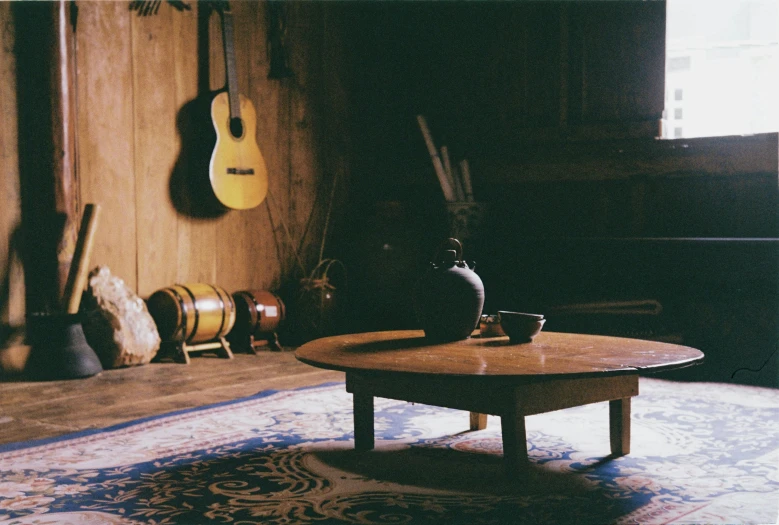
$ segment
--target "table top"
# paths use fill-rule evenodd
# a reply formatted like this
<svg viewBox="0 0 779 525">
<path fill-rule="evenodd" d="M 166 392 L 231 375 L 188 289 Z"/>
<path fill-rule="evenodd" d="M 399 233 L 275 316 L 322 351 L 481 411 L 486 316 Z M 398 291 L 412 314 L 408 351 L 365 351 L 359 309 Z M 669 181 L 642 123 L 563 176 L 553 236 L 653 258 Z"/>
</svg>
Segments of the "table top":
<svg viewBox="0 0 779 525">
<path fill-rule="evenodd" d="M 694 348 L 666 343 L 616 337 L 548 332 L 542 332 L 531 343 L 511 344 L 507 337 L 483 338 L 477 335 L 465 340 L 447 343 L 429 344 L 421 330 L 404 330 L 348 334 L 318 339 L 307 343 L 298 348 L 295 355 L 298 360 L 317 367 L 348 372 L 398 372 L 441 376 L 481 376 L 506 378 L 555 377 L 587 377 L 604 375 L 634 374 L 641 371 L 650 372 L 679 368 L 699 363 L 703 360 L 703 352 Z"/>
</svg>

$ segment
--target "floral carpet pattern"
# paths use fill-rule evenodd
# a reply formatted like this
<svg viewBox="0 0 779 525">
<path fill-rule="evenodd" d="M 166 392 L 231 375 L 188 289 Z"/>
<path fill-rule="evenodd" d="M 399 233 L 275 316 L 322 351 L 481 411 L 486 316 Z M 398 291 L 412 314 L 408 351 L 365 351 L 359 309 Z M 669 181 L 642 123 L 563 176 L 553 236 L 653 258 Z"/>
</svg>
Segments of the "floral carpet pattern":
<svg viewBox="0 0 779 525">
<path fill-rule="evenodd" d="M 681 523 L 774 524 L 779 510 L 779 390 L 720 384 L 683 383 L 641 378 L 639 396 L 633 399 L 631 455 L 610 458 L 607 402 L 526 417 L 531 468 L 526 477 L 513 480 L 503 474 L 500 419 L 490 416 L 486 430 L 469 432 L 467 412 L 378 398 L 375 403 L 376 450 L 366 453 L 353 452 L 352 399 L 340 383 L 290 391 L 266 392 L 244 399 L 43 441 L 0 446 L 0 524 L 182 524 L 221 523 L 243 525 L 254 523 L 423 523 L 654 524 Z"/>
</svg>

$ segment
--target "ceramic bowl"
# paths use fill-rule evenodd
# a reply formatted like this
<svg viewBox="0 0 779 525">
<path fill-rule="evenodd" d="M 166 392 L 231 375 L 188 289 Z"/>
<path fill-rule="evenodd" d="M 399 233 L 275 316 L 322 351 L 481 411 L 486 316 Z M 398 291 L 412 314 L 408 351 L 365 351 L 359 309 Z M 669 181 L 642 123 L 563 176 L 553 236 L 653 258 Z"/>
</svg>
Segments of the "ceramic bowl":
<svg viewBox="0 0 779 525">
<path fill-rule="evenodd" d="M 512 343 L 519 343 L 530 342 L 542 330 L 545 320 L 543 315 L 508 311 L 499 311 L 500 323 L 502 328 L 508 336 Z"/>
</svg>

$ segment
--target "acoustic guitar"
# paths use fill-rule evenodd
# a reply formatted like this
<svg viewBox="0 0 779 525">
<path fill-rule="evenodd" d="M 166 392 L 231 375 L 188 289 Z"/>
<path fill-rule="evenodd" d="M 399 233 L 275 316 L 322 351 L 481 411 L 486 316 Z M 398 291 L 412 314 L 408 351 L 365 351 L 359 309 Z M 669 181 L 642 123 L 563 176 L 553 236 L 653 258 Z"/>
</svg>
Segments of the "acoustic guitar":
<svg viewBox="0 0 779 525">
<path fill-rule="evenodd" d="M 228 2 L 222 2 L 221 9 L 223 36 L 227 77 L 227 90 L 216 95 L 211 103 L 211 118 L 216 134 L 216 141 L 209 165 L 209 173 L 211 186 L 218 200 L 226 207 L 240 210 L 253 208 L 259 205 L 265 199 L 268 188 L 267 170 L 265 162 L 256 140 L 256 112 L 250 100 L 239 94 L 233 36 L 233 23 L 232 14 Z"/>
</svg>

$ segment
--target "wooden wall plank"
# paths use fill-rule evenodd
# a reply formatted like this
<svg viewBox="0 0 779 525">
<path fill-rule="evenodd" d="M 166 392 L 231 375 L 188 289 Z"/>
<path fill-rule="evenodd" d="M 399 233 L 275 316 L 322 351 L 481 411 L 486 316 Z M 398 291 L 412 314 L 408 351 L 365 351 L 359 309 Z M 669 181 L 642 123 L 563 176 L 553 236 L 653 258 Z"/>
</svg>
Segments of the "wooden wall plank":
<svg viewBox="0 0 779 525">
<path fill-rule="evenodd" d="M 220 220 L 218 224 L 216 248 L 217 282 L 231 293 L 247 287 L 251 281 L 251 264 L 252 239 L 255 235 L 251 223 L 251 210 L 230 210 Z M 251 36 L 254 30 L 251 23 L 253 18 L 249 15 L 253 2 L 233 2 L 231 6 L 233 18 L 235 59 L 239 93 L 247 97 L 249 72 L 248 63 L 249 47 L 252 43 Z M 224 55 L 219 60 L 224 64 Z"/>
<path fill-rule="evenodd" d="M 274 196 L 278 194 L 278 190 L 287 171 L 282 153 L 278 146 L 278 138 L 282 135 L 278 123 L 278 118 L 283 81 L 268 78 L 269 66 L 267 38 L 260 39 L 267 36 L 269 2 L 256 3 L 253 15 L 253 21 L 255 32 L 249 55 L 249 66 L 251 73 L 249 80 L 249 94 L 257 112 L 257 141 L 266 163 L 269 187 Z M 254 215 L 256 221 L 255 226 L 258 232 L 253 241 L 254 257 L 253 262 L 252 285 L 262 289 L 277 290 L 281 284 L 283 245 L 284 233 L 278 219 L 273 220 L 271 198 L 267 198 L 257 209 L 258 213 Z"/>
<path fill-rule="evenodd" d="M 350 106 L 347 85 L 352 81 L 346 66 L 344 36 L 345 32 L 343 7 L 326 10 L 323 17 L 322 56 L 321 62 L 325 68 L 322 81 L 322 100 L 321 113 L 325 118 L 318 119 L 322 129 L 319 142 L 323 151 L 321 166 L 322 178 L 335 186 L 335 191 L 332 205 L 325 200 L 325 206 L 332 206 L 332 210 L 329 224 L 324 226 L 329 229 L 321 235 L 327 236 L 323 257 L 333 257 L 332 246 L 329 242 L 336 225 L 344 218 L 348 204 L 347 199 L 348 193 L 344 189 L 349 187 L 348 153 L 351 149 L 350 135 L 349 130 L 351 114 L 349 110 Z M 325 188 L 325 197 L 329 199 L 332 186 Z M 331 70 L 340 74 L 328 74 Z"/>
<path fill-rule="evenodd" d="M 215 274 L 214 283 L 223 287 L 230 293 L 242 288 L 245 281 L 244 276 L 245 272 L 242 267 L 243 252 L 246 248 L 243 237 L 240 233 L 241 217 L 234 211 L 227 211 L 223 216 L 214 219 L 215 237 L 214 251 L 215 263 Z M 209 21 L 209 78 L 211 91 L 216 91 L 226 89 L 226 66 L 225 62 L 222 19 L 219 13 L 213 12 Z M 234 33 L 236 33 L 237 18 L 234 13 Z M 236 48 L 236 60 L 238 63 L 238 52 Z M 235 14 L 235 4 L 233 10 Z"/>
<path fill-rule="evenodd" d="M 170 198 L 169 183 L 176 156 L 176 84 L 169 80 L 171 71 L 176 69 L 171 29 L 173 13 L 171 9 L 162 9 L 155 16 L 131 17 L 132 40 L 134 136 L 135 196 L 137 233 L 136 238 L 138 269 L 138 293 L 145 297 L 160 288 L 174 284 L 177 279 L 177 266 L 172 263 L 178 256 L 177 217 Z"/>
<path fill-rule="evenodd" d="M 289 41 L 295 43 L 290 49 L 290 66 L 295 73 L 295 80 L 290 93 L 290 104 L 291 120 L 290 124 L 289 207 L 289 229 L 295 248 L 309 272 L 317 264 L 319 240 L 316 229 L 311 227 L 312 221 L 321 216 L 321 199 L 317 200 L 317 189 L 320 182 L 316 140 L 317 136 L 317 94 L 321 88 L 321 50 L 322 28 L 321 23 L 322 3 L 301 3 L 290 4 L 289 28 Z"/>
<path fill-rule="evenodd" d="M 239 62 L 239 79 L 242 93 L 252 100 L 259 122 L 261 113 L 266 113 L 268 108 L 260 105 L 256 97 L 253 85 L 257 84 L 254 79 L 267 79 L 267 68 L 254 68 L 258 52 L 262 52 L 266 49 L 267 33 L 267 26 L 257 24 L 259 11 L 265 10 L 264 2 L 245 2 L 236 14 L 240 14 L 239 25 L 241 40 Z M 273 247 L 270 223 L 267 211 L 267 203 L 263 202 L 257 207 L 242 213 L 246 227 L 242 229 L 246 237 L 247 249 L 244 253 L 243 262 L 247 271 L 246 278 L 246 285 L 253 289 L 272 289 L 274 278 L 273 269 L 273 259 L 267 260 L 268 249 Z M 255 130 L 258 145 L 267 164 L 267 150 L 259 135 L 261 128 L 258 122 Z"/>
<path fill-rule="evenodd" d="M 102 212 L 95 238 L 91 265 L 106 264 L 134 290 L 137 285 L 135 182 L 134 170 L 133 93 L 132 53 L 130 18 L 136 14 L 128 10 L 126 4 L 117 2 L 86 2 L 80 4 L 77 37 L 77 102 L 78 110 L 80 202 L 101 204 Z"/>
<path fill-rule="evenodd" d="M 266 160 L 269 172 L 269 191 L 266 201 L 266 207 L 279 267 L 279 274 L 282 281 L 293 275 L 301 275 L 304 271 L 296 264 L 295 244 L 289 233 L 288 227 L 290 220 L 289 208 L 290 198 L 290 138 L 292 122 L 290 112 L 290 97 L 296 78 L 293 76 L 289 78 L 267 80 L 268 94 L 260 99 L 265 107 L 260 118 L 262 125 L 258 124 L 259 129 L 263 129 L 267 135 L 263 137 L 260 146 L 267 153 Z M 292 3 L 276 4 L 282 15 L 289 15 Z M 285 42 L 287 55 L 295 44 L 288 32 Z M 266 25 L 270 16 L 270 3 L 264 3 L 263 8 Z M 289 16 L 283 16 L 288 28 Z M 267 76 L 269 65 L 261 73 Z M 255 81 L 261 87 L 265 82 Z"/>
<path fill-rule="evenodd" d="M 200 71 L 198 21 L 200 6 L 194 3 L 192 11 L 179 11 L 172 16 L 175 90 L 176 94 L 177 122 L 181 117 L 181 111 L 188 111 L 190 105 L 202 94 L 198 93 Z M 198 219 L 182 213 L 178 217 L 178 260 L 176 282 L 182 283 L 191 282 L 213 283 L 216 277 L 215 221 Z M 177 134 L 177 150 L 181 153 L 182 141 L 181 132 L 187 130 L 180 130 Z M 198 124 L 204 126 L 211 126 L 210 121 L 204 120 Z M 181 125 L 189 125 L 189 122 L 181 121 Z M 208 66 L 206 61 L 204 68 Z"/>
<path fill-rule="evenodd" d="M 0 332 L 4 325 L 17 326 L 24 323 L 24 300 L 23 279 L 20 272 L 14 272 L 14 276 L 8 276 L 12 271 L 11 258 L 12 250 L 20 248 L 14 245 L 16 232 L 21 220 L 20 183 L 19 178 L 16 82 L 16 59 L 14 54 L 15 30 L 13 23 L 11 2 L 0 2 L 0 83 L 0 197 L 2 201 L 0 207 Z M 0 334 L 0 346 L 5 342 Z M 3 286 L 5 282 L 9 282 L 8 287 Z"/>
</svg>

